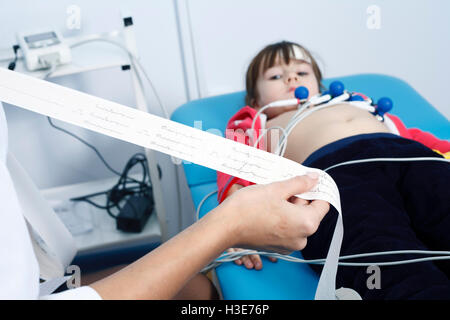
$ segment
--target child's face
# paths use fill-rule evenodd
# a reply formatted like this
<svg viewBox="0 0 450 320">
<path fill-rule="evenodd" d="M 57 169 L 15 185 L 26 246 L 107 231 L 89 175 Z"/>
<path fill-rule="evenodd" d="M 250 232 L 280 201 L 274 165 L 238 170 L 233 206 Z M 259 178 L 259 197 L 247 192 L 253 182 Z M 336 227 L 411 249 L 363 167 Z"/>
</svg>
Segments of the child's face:
<svg viewBox="0 0 450 320">
<path fill-rule="evenodd" d="M 291 59 L 288 65 L 282 59 L 278 59 L 274 66 L 268 69 L 258 77 L 256 84 L 257 99 L 256 100 L 255 108 L 258 109 L 270 103 L 275 101 L 295 98 L 295 89 L 300 86 L 306 87 L 309 91 L 309 98 L 319 93 L 319 85 L 311 65 L 301 60 Z M 291 106 L 274 108 L 269 108 L 264 111 L 270 119 L 279 115 L 282 113 L 296 109 L 296 105 Z"/>
</svg>

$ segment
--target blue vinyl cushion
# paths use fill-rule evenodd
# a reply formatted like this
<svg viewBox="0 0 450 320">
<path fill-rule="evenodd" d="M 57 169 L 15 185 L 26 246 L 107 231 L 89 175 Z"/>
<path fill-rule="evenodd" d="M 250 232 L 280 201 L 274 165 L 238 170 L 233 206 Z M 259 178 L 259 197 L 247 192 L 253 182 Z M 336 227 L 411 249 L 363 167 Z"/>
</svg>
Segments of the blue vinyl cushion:
<svg viewBox="0 0 450 320">
<path fill-rule="evenodd" d="M 313 299 L 319 278 L 308 265 L 283 261 L 273 263 L 263 257 L 263 269 L 259 271 L 249 270 L 242 266 L 238 266 L 233 263 L 225 263 L 216 269 L 224 299 L 282 299 L 286 300 L 297 299 L 306 300 Z M 394 106 L 390 113 L 398 116 L 408 128 L 415 127 L 429 132 L 442 139 L 450 139 L 450 128 L 449 121 L 409 85 L 400 79 L 385 75 L 371 74 L 358 75 L 327 79 L 323 83 L 327 88 L 332 81 L 337 80 L 343 82 L 347 90 L 359 92 L 371 97 L 375 102 L 382 97 L 388 97 L 392 99 Z M 172 120 L 213 133 L 224 135 L 227 122 L 244 104 L 245 91 L 191 101 L 181 106 L 172 114 Z M 216 180 L 216 171 L 193 164 L 184 164 L 183 166 L 194 203 L 197 208 L 201 200 L 209 193 L 217 189 Z M 219 204 L 215 195 L 207 199 L 201 208 L 200 217 L 207 213 Z M 301 253 L 297 252 L 292 255 L 301 258 Z"/>
</svg>

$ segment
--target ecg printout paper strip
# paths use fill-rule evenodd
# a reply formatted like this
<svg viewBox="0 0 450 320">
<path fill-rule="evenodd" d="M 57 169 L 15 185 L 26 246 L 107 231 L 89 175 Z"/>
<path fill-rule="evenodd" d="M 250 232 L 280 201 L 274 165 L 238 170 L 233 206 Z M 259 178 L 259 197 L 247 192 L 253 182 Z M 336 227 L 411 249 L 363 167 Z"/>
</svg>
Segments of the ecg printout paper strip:
<svg viewBox="0 0 450 320">
<path fill-rule="evenodd" d="M 288 159 L 206 132 L 134 109 L 46 81 L 38 79 L 4 69 L 0 69 L 0 100 L 11 104 L 106 135 L 167 154 L 259 184 L 265 184 L 305 174 L 312 171 L 318 172 L 320 176 L 318 185 L 310 192 L 302 194 L 302 198 L 326 200 L 340 211 L 340 202 L 337 186 L 328 174 L 318 169 L 308 168 Z"/>
<path fill-rule="evenodd" d="M 301 195 L 301 198 L 310 200 L 317 199 L 326 201 L 335 207 L 341 216 L 341 208 L 338 188 L 332 178 L 322 170 L 307 167 L 288 159 L 206 132 L 135 109 L 128 107 L 49 82 L 5 69 L 0 68 L 0 101 L 4 102 L 118 139 L 167 154 L 196 164 L 259 184 L 265 184 L 286 179 L 309 172 L 319 172 L 319 181 L 315 188 Z"/>
</svg>

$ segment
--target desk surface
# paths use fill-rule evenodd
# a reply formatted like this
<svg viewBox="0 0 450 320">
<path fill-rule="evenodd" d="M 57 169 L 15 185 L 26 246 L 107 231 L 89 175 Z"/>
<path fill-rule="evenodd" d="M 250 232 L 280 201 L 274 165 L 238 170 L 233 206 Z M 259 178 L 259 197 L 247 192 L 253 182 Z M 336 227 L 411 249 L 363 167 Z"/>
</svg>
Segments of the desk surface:
<svg viewBox="0 0 450 320">
<path fill-rule="evenodd" d="M 161 232 L 156 213 L 157 212 L 153 212 L 147 222 L 142 232 L 138 233 L 127 233 L 116 229 L 116 222 L 105 210 L 97 208 L 85 202 L 75 202 L 68 200 L 71 198 L 108 190 L 116 183 L 118 178 L 114 177 L 112 178 L 41 190 L 42 194 L 50 203 L 73 235 L 78 249 L 78 253 L 89 253 L 98 252 L 111 249 L 117 249 L 149 243 L 161 242 Z M 101 205 L 105 205 L 105 196 L 92 197 L 91 200 Z"/>
</svg>

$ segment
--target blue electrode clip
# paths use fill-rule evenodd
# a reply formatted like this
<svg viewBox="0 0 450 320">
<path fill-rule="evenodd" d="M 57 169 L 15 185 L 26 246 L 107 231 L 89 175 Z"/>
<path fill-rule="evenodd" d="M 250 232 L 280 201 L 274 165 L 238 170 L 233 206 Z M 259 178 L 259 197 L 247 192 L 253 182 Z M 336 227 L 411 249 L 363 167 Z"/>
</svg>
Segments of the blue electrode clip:
<svg viewBox="0 0 450 320">
<path fill-rule="evenodd" d="M 343 83 L 339 81 L 333 81 L 330 85 L 328 90 L 322 93 L 321 97 L 329 96 L 329 98 L 324 101 L 322 101 L 318 104 L 327 103 L 332 99 L 343 95 L 344 94 L 349 94 L 349 97 L 345 101 L 359 101 L 363 102 L 365 101 L 373 106 L 375 109 L 375 111 L 371 113 L 374 114 L 379 121 L 384 121 L 384 117 L 385 113 L 389 112 L 393 107 L 393 103 L 391 99 L 387 97 L 383 97 L 379 99 L 376 105 L 373 105 L 372 100 L 370 98 L 366 100 L 362 95 L 355 93 L 349 93 L 345 91 L 345 87 Z M 309 96 L 309 92 L 307 88 L 303 86 L 298 86 L 295 91 L 295 97 L 300 100 L 305 100 Z"/>
</svg>

